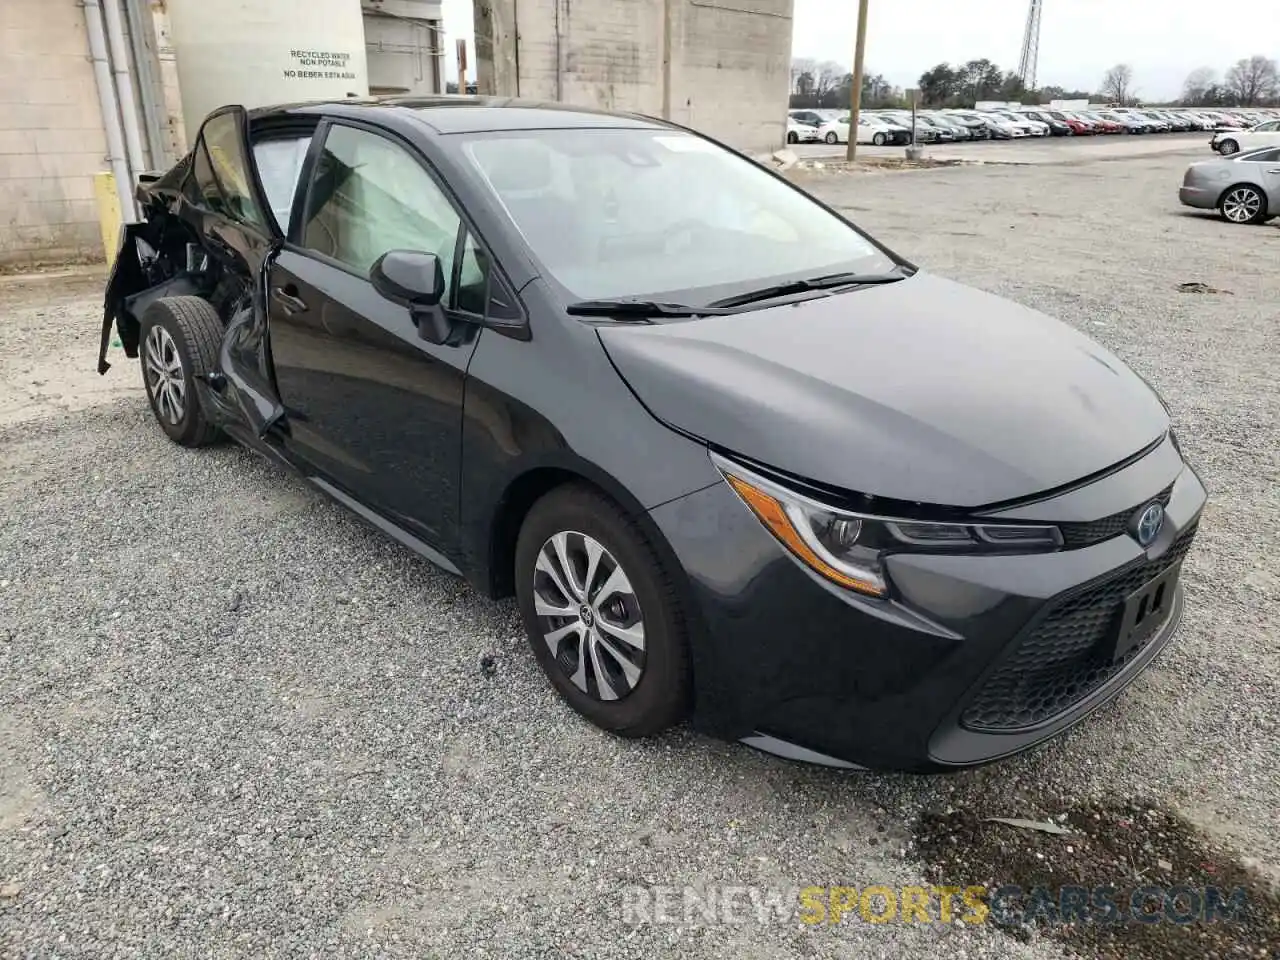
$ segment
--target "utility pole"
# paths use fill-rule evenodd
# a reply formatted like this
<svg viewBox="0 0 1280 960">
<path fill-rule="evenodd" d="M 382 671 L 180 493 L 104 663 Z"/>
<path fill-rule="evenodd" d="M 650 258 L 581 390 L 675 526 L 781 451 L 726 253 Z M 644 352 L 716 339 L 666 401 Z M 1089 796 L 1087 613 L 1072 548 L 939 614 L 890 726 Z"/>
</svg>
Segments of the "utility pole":
<svg viewBox="0 0 1280 960">
<path fill-rule="evenodd" d="M 859 6 L 851 94 L 851 107 L 846 159 L 851 163 L 856 159 L 857 132 L 860 113 L 864 66 L 864 54 L 868 9 L 868 0 L 859 0 Z"/>
</svg>

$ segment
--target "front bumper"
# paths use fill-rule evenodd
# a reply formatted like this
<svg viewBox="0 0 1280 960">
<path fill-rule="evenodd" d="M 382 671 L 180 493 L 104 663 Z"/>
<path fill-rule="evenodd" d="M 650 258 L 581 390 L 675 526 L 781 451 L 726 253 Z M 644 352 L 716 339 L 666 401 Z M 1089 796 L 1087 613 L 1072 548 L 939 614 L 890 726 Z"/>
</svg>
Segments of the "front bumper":
<svg viewBox="0 0 1280 960">
<path fill-rule="evenodd" d="M 651 515 L 689 575 L 694 641 L 695 725 L 706 732 L 802 759 L 879 769 L 938 771 L 986 763 L 1041 744 L 1115 697 L 1174 636 L 1183 603 L 1179 584 L 1158 628 L 1118 662 L 1102 655 L 1115 618 L 1130 592 L 1180 562 L 1191 545 L 1206 496 L 1202 483 L 1166 442 L 1160 450 L 1092 486 L 1025 509 L 1018 518 L 1029 520 L 1077 514 L 1086 526 L 1098 516 L 1125 514 L 1167 490 L 1166 527 L 1146 552 L 1123 531 L 1090 546 L 1029 557 L 898 555 L 886 564 L 896 594 L 891 602 L 859 598 L 826 582 L 790 558 L 723 483 L 655 509 Z"/>
</svg>

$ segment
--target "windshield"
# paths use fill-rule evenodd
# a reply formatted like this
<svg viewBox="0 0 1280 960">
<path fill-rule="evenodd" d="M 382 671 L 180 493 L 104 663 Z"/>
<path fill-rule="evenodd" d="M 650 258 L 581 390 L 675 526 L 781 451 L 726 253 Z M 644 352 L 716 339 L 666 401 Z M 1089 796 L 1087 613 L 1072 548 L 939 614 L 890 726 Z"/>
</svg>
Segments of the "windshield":
<svg viewBox="0 0 1280 960">
<path fill-rule="evenodd" d="M 577 300 L 640 298 L 705 303 L 774 282 L 845 272 L 876 274 L 891 271 L 897 263 L 855 229 L 749 159 L 694 135 L 674 130 L 589 128 L 508 132 L 469 137 L 461 151 L 479 173 L 548 275 Z"/>
</svg>

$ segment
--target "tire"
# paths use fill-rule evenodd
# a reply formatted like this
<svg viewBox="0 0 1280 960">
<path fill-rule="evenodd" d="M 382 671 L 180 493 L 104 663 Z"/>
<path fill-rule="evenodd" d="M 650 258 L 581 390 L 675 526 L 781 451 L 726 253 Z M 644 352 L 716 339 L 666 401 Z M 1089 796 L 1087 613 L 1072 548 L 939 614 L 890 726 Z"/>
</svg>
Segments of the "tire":
<svg viewBox="0 0 1280 960">
<path fill-rule="evenodd" d="M 838 136 L 834 131 L 830 131 L 825 136 L 825 143 L 833 145 L 840 142 Z"/>
<path fill-rule="evenodd" d="M 1237 141 L 1228 137 L 1219 144 L 1219 153 L 1224 156 L 1229 156 L 1239 152 L 1239 146 Z"/>
<path fill-rule="evenodd" d="M 1262 223 L 1268 216 L 1267 199 L 1260 189 L 1250 184 L 1238 184 L 1224 190 L 1219 202 L 1219 210 L 1222 217 L 1231 223 L 1244 224 Z"/>
<path fill-rule="evenodd" d="M 797 144 L 799 141 L 798 135 L 793 131 L 787 133 L 786 138 L 786 144 Z"/>
<path fill-rule="evenodd" d="M 140 321 L 139 361 L 148 400 L 157 423 L 170 439 L 184 447 L 199 447 L 215 442 L 221 434 L 208 420 L 201 406 L 194 383 L 215 368 L 223 326 L 215 310 L 205 301 L 196 297 L 182 296 L 157 300 L 145 310 Z"/>
<path fill-rule="evenodd" d="M 886 142 L 886 135 L 883 133 L 874 133 L 872 140 L 873 145 L 878 146 L 883 146 Z"/>
<path fill-rule="evenodd" d="M 689 711 L 691 679 L 687 625 L 675 584 L 643 530 L 606 496 L 587 486 L 569 485 L 554 489 L 535 504 L 525 518 L 517 542 L 515 561 L 516 595 L 533 653 L 559 695 L 577 712 L 603 730 L 628 738 L 651 736 L 682 720 Z M 587 537 L 603 550 L 592 586 L 600 591 L 613 582 L 611 559 L 623 573 L 631 591 L 599 592 L 577 608 L 609 612 L 584 617 L 575 611 L 569 616 L 543 615 L 553 606 L 568 610 L 580 602 L 586 564 Z M 643 650 L 626 646 L 601 624 L 642 626 Z M 563 591 L 547 572 L 548 560 L 563 584 L 566 568 L 556 558 L 555 539 L 563 536 L 572 571 Z M 611 654 L 596 637 L 603 637 L 624 654 L 637 675 L 628 677 L 620 667 L 622 658 Z M 600 660 L 579 656 L 589 644 Z M 601 684 L 597 662 L 603 664 L 606 683 Z M 609 609 L 616 603 L 626 606 L 623 611 Z M 563 634 L 549 642 L 547 634 Z"/>
</svg>

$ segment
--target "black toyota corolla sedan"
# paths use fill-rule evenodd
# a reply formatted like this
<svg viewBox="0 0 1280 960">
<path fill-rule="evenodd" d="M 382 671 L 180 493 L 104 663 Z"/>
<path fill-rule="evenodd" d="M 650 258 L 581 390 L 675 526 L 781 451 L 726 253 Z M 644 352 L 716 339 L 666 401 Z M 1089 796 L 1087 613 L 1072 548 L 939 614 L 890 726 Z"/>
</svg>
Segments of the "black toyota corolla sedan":
<svg viewBox="0 0 1280 960">
<path fill-rule="evenodd" d="M 1162 399 L 1115 356 L 1053 318 L 923 272 L 769 169 L 692 131 L 650 118 L 515 101 L 454 98 L 330 102 L 212 113 L 184 161 L 137 187 L 145 219 L 126 228 L 106 294 L 99 371 L 114 329 L 139 368 L 159 428 L 187 448 L 228 437 L 289 467 L 367 521 L 491 597 L 516 595 L 534 655 L 565 702 L 600 727 L 624 736 L 651 735 L 690 716 L 697 728 L 788 757 L 835 765 L 937 771 L 990 761 L 1041 743 L 1113 698 L 1170 642 L 1182 612 L 1181 570 L 1207 495 L 1180 452 Z"/>
</svg>

